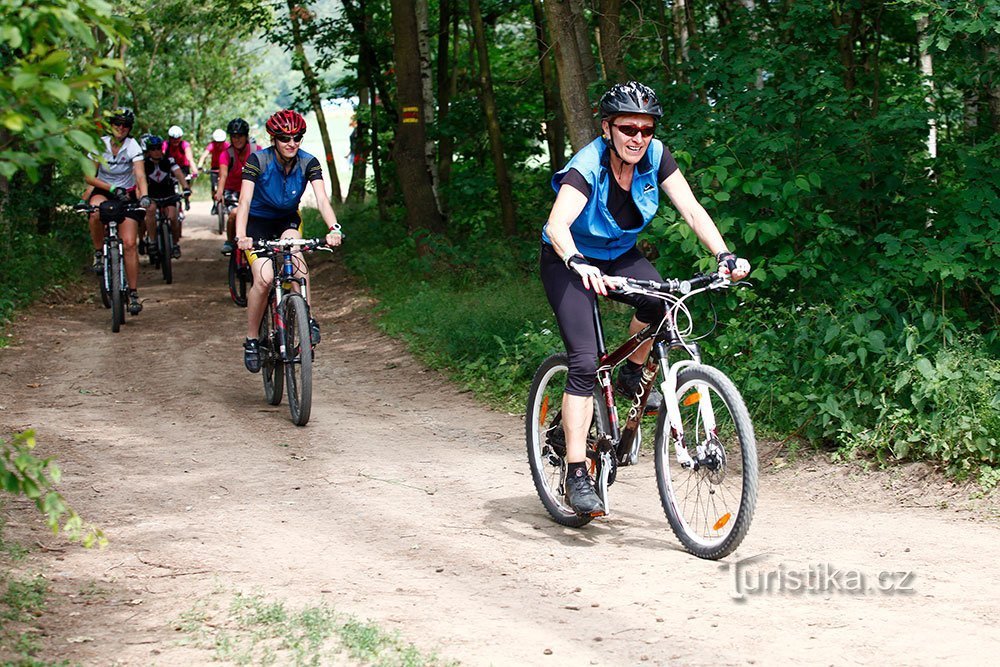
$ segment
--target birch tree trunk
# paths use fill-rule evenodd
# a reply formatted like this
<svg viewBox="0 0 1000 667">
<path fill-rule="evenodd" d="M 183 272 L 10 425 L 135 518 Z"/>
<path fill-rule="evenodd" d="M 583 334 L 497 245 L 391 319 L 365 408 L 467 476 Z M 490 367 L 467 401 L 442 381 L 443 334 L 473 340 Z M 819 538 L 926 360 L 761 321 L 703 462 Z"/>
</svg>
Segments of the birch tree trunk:
<svg viewBox="0 0 1000 667">
<path fill-rule="evenodd" d="M 929 156 L 933 159 L 937 157 L 937 122 L 935 116 L 933 73 L 933 64 L 932 55 L 921 47 L 920 54 L 920 67 L 922 76 L 927 92 L 925 100 L 931 116 L 928 122 L 928 128 L 927 148 Z M 917 40 L 919 45 L 929 25 L 929 19 L 924 16 L 917 20 Z"/>
</svg>

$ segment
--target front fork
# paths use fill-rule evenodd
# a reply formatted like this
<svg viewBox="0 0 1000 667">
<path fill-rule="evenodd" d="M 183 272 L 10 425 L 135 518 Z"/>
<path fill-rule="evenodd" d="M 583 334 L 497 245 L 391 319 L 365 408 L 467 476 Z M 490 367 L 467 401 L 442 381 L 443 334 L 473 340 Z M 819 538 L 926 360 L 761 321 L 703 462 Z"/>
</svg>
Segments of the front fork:
<svg viewBox="0 0 1000 667">
<path fill-rule="evenodd" d="M 685 439 L 685 433 L 677 393 L 677 378 L 680 371 L 687 367 L 701 364 L 700 351 L 696 345 L 684 347 L 692 357 L 670 365 L 666 353 L 666 346 L 662 343 L 657 343 L 657 353 L 664 381 L 660 384 L 669 428 L 669 437 L 673 438 L 675 455 L 681 467 L 690 468 L 695 467 L 695 461 L 690 455 Z M 701 431 L 706 434 L 715 433 L 716 425 L 709 392 L 704 384 L 697 384 L 695 397 L 698 403 L 699 419 L 701 423 Z M 700 460 L 703 456 L 705 443 L 697 442 L 696 447 L 696 455 Z M 694 433 L 696 440 L 698 434 Z"/>
</svg>

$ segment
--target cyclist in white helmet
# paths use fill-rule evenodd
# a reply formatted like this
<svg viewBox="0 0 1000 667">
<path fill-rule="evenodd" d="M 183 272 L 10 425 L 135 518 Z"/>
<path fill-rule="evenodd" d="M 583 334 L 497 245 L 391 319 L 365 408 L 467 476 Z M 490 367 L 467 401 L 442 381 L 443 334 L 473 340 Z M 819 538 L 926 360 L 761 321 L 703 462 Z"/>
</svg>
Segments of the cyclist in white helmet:
<svg viewBox="0 0 1000 667">
<path fill-rule="evenodd" d="M 202 170 L 206 159 L 211 158 L 210 167 L 210 180 L 213 205 L 211 213 L 215 215 L 217 203 L 215 197 L 219 181 L 220 158 L 229 146 L 226 132 L 220 128 L 215 130 L 212 135 L 212 141 L 207 144 L 197 163 L 197 169 Z"/>
</svg>

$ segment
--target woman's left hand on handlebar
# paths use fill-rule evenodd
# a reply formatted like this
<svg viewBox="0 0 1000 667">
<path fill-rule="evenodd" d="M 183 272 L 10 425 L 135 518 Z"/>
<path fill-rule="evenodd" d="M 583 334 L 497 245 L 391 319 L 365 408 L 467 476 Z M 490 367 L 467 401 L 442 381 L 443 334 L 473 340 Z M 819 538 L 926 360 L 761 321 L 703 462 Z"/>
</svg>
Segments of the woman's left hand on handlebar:
<svg viewBox="0 0 1000 667">
<path fill-rule="evenodd" d="M 343 235 L 339 229 L 329 231 L 325 238 L 326 244 L 330 246 L 338 246 L 342 243 Z"/>
<path fill-rule="evenodd" d="M 243 236 L 238 239 L 237 246 L 240 250 L 251 250 L 254 246 L 253 242 L 253 238 L 247 236 Z"/>
<path fill-rule="evenodd" d="M 733 253 L 727 252 L 718 254 L 717 259 L 719 266 L 719 274 L 732 281 L 739 281 L 746 277 L 750 272 L 751 268 L 747 259 L 739 258 Z"/>
</svg>

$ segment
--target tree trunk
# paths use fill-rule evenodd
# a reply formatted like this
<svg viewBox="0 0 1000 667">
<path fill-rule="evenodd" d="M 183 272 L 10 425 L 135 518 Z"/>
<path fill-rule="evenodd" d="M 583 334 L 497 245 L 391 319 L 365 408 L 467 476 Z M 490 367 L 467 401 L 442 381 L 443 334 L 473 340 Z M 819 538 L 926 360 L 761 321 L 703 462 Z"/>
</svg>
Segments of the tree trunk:
<svg viewBox="0 0 1000 667">
<path fill-rule="evenodd" d="M 587 23 L 582 0 L 568 0 L 572 16 L 572 23 L 577 47 L 579 51 L 582 68 L 587 84 L 597 81 L 597 69 L 590 42 L 590 30 Z"/>
<path fill-rule="evenodd" d="M 606 79 L 610 82 L 626 82 L 628 78 L 622 57 L 620 20 L 621 0 L 601 0 L 599 18 L 600 38 L 600 50 Z"/>
<path fill-rule="evenodd" d="M 922 77 L 927 91 L 925 99 L 930 114 L 927 144 L 928 155 L 933 159 L 937 157 L 937 125 L 935 114 L 933 75 L 933 64 L 932 55 L 921 47 L 920 54 L 920 65 Z M 917 19 L 917 42 L 919 45 L 929 25 L 929 20 L 925 15 Z"/>
<path fill-rule="evenodd" d="M 498 196 L 501 206 L 503 229 L 508 236 L 513 236 L 516 231 L 516 219 L 511 182 L 507 168 L 492 83 L 489 58 L 486 41 L 485 29 L 483 24 L 479 0 L 469 0 L 469 9 L 479 63 L 479 73 L 481 96 L 491 146 L 491 150 L 496 178 Z"/>
<path fill-rule="evenodd" d="M 664 69 L 664 77 L 667 82 L 671 81 L 673 68 L 670 43 L 671 25 L 667 18 L 665 6 L 665 2 L 662 1 L 657 3 L 659 21 L 657 27 L 660 39 L 660 61 Z"/>
<path fill-rule="evenodd" d="M 587 83 L 580 57 L 580 50 L 577 46 L 572 14 L 569 5 L 569 0 L 545 0 L 543 4 L 555 45 L 558 78 L 565 118 L 569 133 L 572 150 L 576 152 L 592 141 L 597 131 L 597 126 L 591 112 L 587 91 Z"/>
<path fill-rule="evenodd" d="M 439 202 L 444 211 L 448 211 L 447 190 L 450 179 L 454 141 L 453 133 L 447 126 L 450 110 L 450 102 L 454 88 L 457 71 L 454 61 L 454 54 L 449 57 L 449 37 L 453 22 L 456 33 L 454 43 L 457 47 L 458 38 L 457 33 L 458 15 L 453 6 L 454 0 L 441 0 L 439 9 L 437 79 L 438 123 L 438 156 L 437 169 Z"/>
<path fill-rule="evenodd" d="M 984 70 L 983 81 L 984 90 L 988 105 L 991 129 L 993 134 L 1000 134 L 1000 75 L 995 67 Z M 983 61 L 997 63 L 1000 59 L 1000 46 L 993 44 L 983 44 Z"/>
<path fill-rule="evenodd" d="M 422 110 L 424 123 L 426 128 L 431 128 L 435 127 L 434 81 L 431 64 L 429 41 L 429 17 L 427 0 L 414 0 L 418 30 L 418 43 L 420 58 L 420 74 L 422 85 L 422 93 L 424 105 Z M 436 144 L 433 137 L 427 132 L 425 144 L 425 157 L 428 171 L 431 176 L 433 189 L 437 198 Z"/>
<path fill-rule="evenodd" d="M 675 48 L 674 61 L 679 64 L 688 62 L 689 52 L 689 38 L 688 25 L 686 19 L 686 4 L 687 0 L 674 0 L 673 5 L 674 42 Z"/>
<path fill-rule="evenodd" d="M 392 103 L 389 89 L 384 77 L 375 51 L 368 36 L 371 31 L 366 29 L 365 25 L 370 19 L 364 9 L 364 0 L 358 0 L 359 4 L 355 5 L 355 0 L 342 0 L 345 13 L 359 41 L 360 59 L 364 59 L 369 65 L 369 87 L 372 91 L 373 96 L 379 97 L 381 104 L 392 122 L 398 122 L 398 116 L 395 107 Z"/>
<path fill-rule="evenodd" d="M 560 106 L 558 88 L 552 68 L 549 52 L 550 48 L 545 33 L 545 23 L 541 0 L 533 0 L 533 12 L 536 36 L 536 42 L 539 54 L 539 63 L 545 113 L 544 121 L 546 138 L 552 171 L 557 173 L 565 163 L 565 127 Z"/>
<path fill-rule="evenodd" d="M 309 94 L 310 103 L 313 109 L 320 131 L 324 148 L 326 161 L 330 175 L 331 186 L 330 199 L 333 204 L 338 205 L 343 201 L 341 188 L 333 154 L 332 147 L 320 96 L 318 81 L 306 56 L 302 42 L 300 26 L 300 14 L 304 11 L 291 0 L 285 0 L 288 7 L 296 57 Z"/>
<path fill-rule="evenodd" d="M 425 159 L 425 150 L 427 131 L 422 112 L 425 104 L 423 97 L 418 36 L 419 31 L 416 9 L 412 0 L 391 0 L 392 23 L 394 38 L 394 54 L 398 101 L 400 113 L 395 136 L 394 159 L 406 208 L 407 225 L 411 233 L 427 230 L 438 232 L 444 232 L 444 220 L 433 189 L 433 180 Z"/>
<path fill-rule="evenodd" d="M 366 85 L 362 85 L 359 90 L 359 103 L 354 116 L 355 127 L 352 132 L 351 139 L 350 153 L 352 157 L 351 164 L 352 169 L 347 198 L 347 203 L 359 203 L 364 202 L 367 165 L 367 156 L 368 146 L 366 128 L 368 124 L 366 118 L 369 114 L 369 89 Z M 359 81 L 364 81 L 365 77 L 359 73 Z"/>
</svg>

